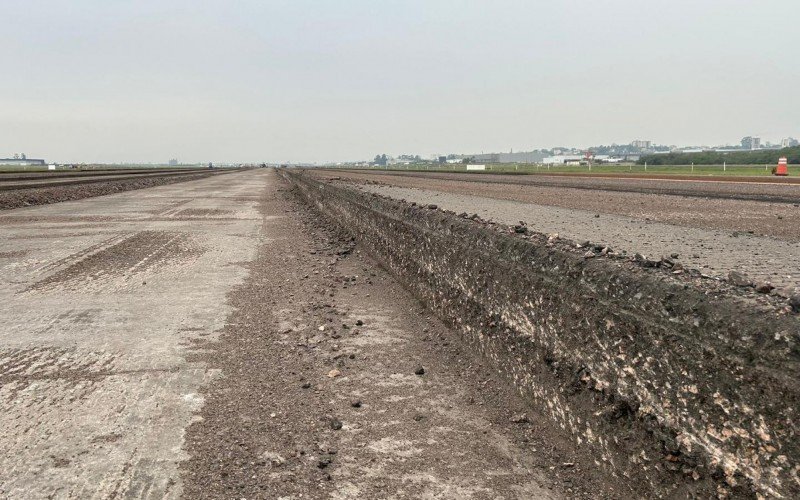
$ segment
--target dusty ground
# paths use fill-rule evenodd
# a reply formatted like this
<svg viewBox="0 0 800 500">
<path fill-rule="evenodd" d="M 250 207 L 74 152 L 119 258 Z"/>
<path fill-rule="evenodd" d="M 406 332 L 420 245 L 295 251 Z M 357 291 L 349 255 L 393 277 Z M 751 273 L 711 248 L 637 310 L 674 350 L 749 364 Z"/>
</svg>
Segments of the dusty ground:
<svg viewBox="0 0 800 500">
<path fill-rule="evenodd" d="M 395 173 L 337 171 L 317 174 L 379 183 L 398 187 L 428 189 L 462 195 L 477 195 L 482 197 L 611 214 L 687 227 L 754 233 L 800 243 L 800 185 L 779 185 L 727 182 L 696 182 L 657 180 L 535 176 L 514 176 L 479 174 L 460 174 L 414 173 L 406 175 Z M 778 203 L 766 201 L 732 199 L 733 196 L 780 197 L 791 201 Z M 642 189 L 655 190 L 662 194 L 642 193 Z M 676 192 L 692 192 L 694 196 L 675 195 Z"/>
<path fill-rule="evenodd" d="M 791 235 L 800 230 L 800 209 L 790 204 L 777 204 L 788 216 L 783 219 L 768 215 L 769 207 L 776 204 L 737 200 L 689 198 L 676 196 L 636 194 L 506 185 L 378 175 L 373 176 L 315 172 L 318 176 L 341 177 L 346 180 L 379 181 L 360 184 L 361 189 L 422 204 L 432 204 L 457 213 L 475 213 L 483 218 L 511 225 L 523 222 L 534 231 L 562 236 L 579 242 L 588 241 L 632 254 L 637 253 L 656 259 L 676 254 L 684 267 L 697 269 L 711 276 L 726 277 L 731 270 L 742 272 L 755 282 L 769 282 L 778 288 L 775 292 L 788 296 L 800 289 L 800 247 Z M 716 216 L 722 219 L 726 216 L 733 220 L 753 219 L 753 226 L 763 231 L 774 232 L 780 227 L 783 238 L 760 236 L 743 231 L 730 231 L 713 223 Z M 649 205 L 663 205 L 664 212 L 638 213 L 633 202 L 634 197 Z M 692 217 L 683 217 L 677 214 L 710 215 L 698 225 Z M 601 196 L 610 200 L 602 207 L 597 207 L 593 200 Z M 540 190 L 546 190 L 547 198 L 539 195 Z M 768 218 L 778 222 L 772 225 L 766 223 Z M 424 187 L 404 187 L 407 183 Z"/>
<path fill-rule="evenodd" d="M 349 241 L 319 225 L 318 217 L 294 203 L 273 172 L 260 170 L 59 204 L 7 211 L 0 215 L 0 317 L 4 325 L 0 338 L 0 497 L 19 498 L 502 498 L 626 497 L 627 486 L 599 475 L 593 461 L 493 375 L 484 364 Z"/>
<path fill-rule="evenodd" d="M 266 192 L 261 209 L 265 214 L 286 213 L 285 217 L 266 220 L 263 233 L 269 242 L 250 266 L 250 278 L 230 295 L 231 303 L 237 308 L 217 342 L 197 345 L 203 350 L 195 358 L 226 375 L 210 385 L 200 420 L 187 431 L 187 450 L 192 458 L 183 464 L 185 492 L 188 497 L 240 498 L 540 498 L 625 496 L 625 485 L 610 483 L 594 470 L 592 458 L 583 455 L 491 373 L 475 355 L 461 347 L 461 341 L 437 321 L 348 240 L 330 230 L 274 187 Z"/>
</svg>

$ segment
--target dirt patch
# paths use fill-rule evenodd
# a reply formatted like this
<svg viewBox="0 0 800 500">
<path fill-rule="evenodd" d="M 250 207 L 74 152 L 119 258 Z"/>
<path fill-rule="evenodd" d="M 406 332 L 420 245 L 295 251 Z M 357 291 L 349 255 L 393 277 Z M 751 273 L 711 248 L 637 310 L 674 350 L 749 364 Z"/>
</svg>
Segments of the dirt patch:
<svg viewBox="0 0 800 500">
<path fill-rule="evenodd" d="M 229 298 L 236 308 L 217 342 L 199 342 L 197 358 L 223 374 L 205 390 L 205 404 L 186 435 L 186 449 L 192 458 L 183 464 L 184 495 L 191 498 L 243 497 L 252 498 L 306 497 L 311 498 L 595 498 L 625 498 L 628 488 L 607 479 L 569 438 L 536 412 L 493 372 L 492 368 L 370 260 L 366 259 L 351 238 L 331 230 L 319 217 L 297 206 L 278 192 L 268 192 L 261 204 L 265 215 L 286 212 L 287 216 L 265 220 L 265 244 L 250 267 L 250 277 Z"/>
<path fill-rule="evenodd" d="M 44 270 L 67 266 L 31 286 L 28 291 L 58 288 L 66 289 L 86 286 L 87 282 L 107 281 L 123 276 L 131 277 L 155 268 L 176 263 L 183 263 L 201 254 L 202 250 L 193 242 L 188 234 L 157 231 L 143 231 L 130 235 L 112 238 L 48 265 Z"/>
<path fill-rule="evenodd" d="M 782 303 L 772 310 L 737 294 L 735 287 L 675 278 L 670 261 L 651 261 L 528 231 L 439 210 L 435 204 L 408 203 L 312 180 L 306 174 L 286 171 L 302 194 L 329 218 L 353 234 L 412 291 L 491 362 L 495 369 L 581 444 L 595 453 L 597 466 L 617 478 L 630 478 L 636 496 L 784 495 L 793 496 L 799 486 L 792 480 L 800 451 L 794 439 L 798 391 L 792 380 L 798 369 L 798 318 Z"/>
<path fill-rule="evenodd" d="M 0 252 L 0 258 L 18 258 L 23 257 L 29 253 L 29 251 L 27 250 L 16 250 L 14 251 L 8 251 Z"/>
</svg>

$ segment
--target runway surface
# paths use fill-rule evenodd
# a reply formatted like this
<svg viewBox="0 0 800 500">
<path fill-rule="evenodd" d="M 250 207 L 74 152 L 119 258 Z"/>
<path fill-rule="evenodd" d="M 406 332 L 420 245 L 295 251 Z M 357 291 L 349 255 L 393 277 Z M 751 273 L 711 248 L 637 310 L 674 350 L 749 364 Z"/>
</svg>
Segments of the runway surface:
<svg viewBox="0 0 800 500">
<path fill-rule="evenodd" d="M 374 498 L 394 494 L 402 498 L 593 498 L 598 492 L 622 498 L 631 486 L 608 478 L 593 466 L 593 458 L 537 409 L 531 408 L 458 335 L 439 322 L 385 272 L 360 253 L 356 244 L 298 204 L 275 172 L 261 169 L 81 200 L 0 212 L 0 427 L 0 498 Z"/>
<path fill-rule="evenodd" d="M 110 498 L 160 498 L 177 494 L 178 461 L 186 457 L 182 450 L 183 433 L 204 400 L 199 390 L 214 374 L 202 365 L 186 361 L 186 353 L 194 339 L 213 336 L 224 324 L 229 311 L 225 294 L 247 274 L 239 263 L 253 259 L 262 219 L 256 207 L 265 176 L 235 174 L 132 192 L 0 213 L 0 321 L 0 381 L 0 495 L 9 498 Z"/>
</svg>

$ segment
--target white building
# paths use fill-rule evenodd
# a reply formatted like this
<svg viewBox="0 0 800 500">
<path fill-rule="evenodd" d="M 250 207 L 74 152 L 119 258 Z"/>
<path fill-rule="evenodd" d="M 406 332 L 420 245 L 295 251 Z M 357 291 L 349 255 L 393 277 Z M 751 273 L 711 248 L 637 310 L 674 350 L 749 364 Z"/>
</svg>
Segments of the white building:
<svg viewBox="0 0 800 500">
<path fill-rule="evenodd" d="M 0 166 L 42 166 L 46 165 L 45 160 L 41 159 L 19 158 L 0 158 Z"/>
<path fill-rule="evenodd" d="M 555 156 L 545 157 L 542 161 L 543 164 L 548 165 L 555 165 L 572 164 L 579 163 L 585 159 L 585 155 L 559 155 Z"/>
</svg>

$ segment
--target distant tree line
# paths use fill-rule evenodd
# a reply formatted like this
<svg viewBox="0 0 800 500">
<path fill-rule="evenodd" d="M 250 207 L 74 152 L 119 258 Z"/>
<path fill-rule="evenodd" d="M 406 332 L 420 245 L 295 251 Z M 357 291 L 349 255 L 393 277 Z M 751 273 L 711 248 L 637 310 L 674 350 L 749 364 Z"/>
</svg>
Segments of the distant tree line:
<svg viewBox="0 0 800 500">
<path fill-rule="evenodd" d="M 724 152 L 706 151 L 694 153 L 673 153 L 645 155 L 640 158 L 637 164 L 660 165 L 687 165 L 691 164 L 700 165 L 720 165 L 724 163 L 731 165 L 752 165 L 777 164 L 779 157 L 786 157 L 789 164 L 800 164 L 800 146 L 776 150 L 757 150 L 751 151 L 747 150 L 731 152 Z"/>
<path fill-rule="evenodd" d="M 373 163 L 380 166 L 387 166 L 388 160 L 388 158 L 386 154 L 379 154 L 374 157 Z"/>
</svg>

